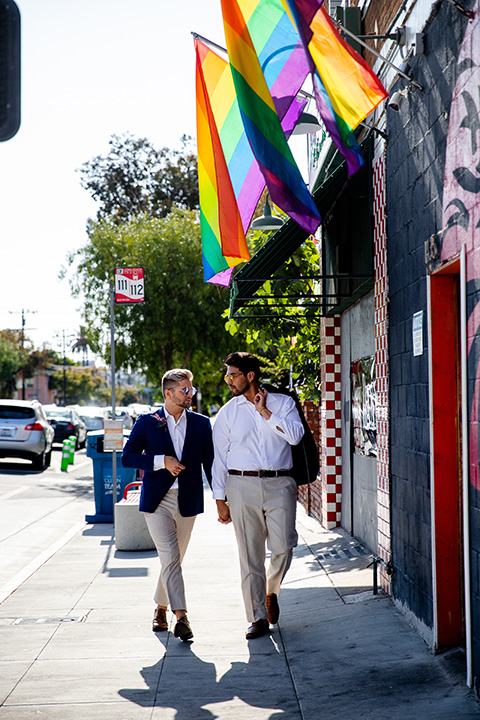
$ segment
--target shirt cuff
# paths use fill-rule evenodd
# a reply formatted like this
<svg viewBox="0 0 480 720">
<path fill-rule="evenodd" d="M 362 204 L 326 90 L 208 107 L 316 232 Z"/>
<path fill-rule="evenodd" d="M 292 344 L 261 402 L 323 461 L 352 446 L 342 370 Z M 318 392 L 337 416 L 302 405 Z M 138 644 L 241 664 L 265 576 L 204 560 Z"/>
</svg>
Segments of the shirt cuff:
<svg viewBox="0 0 480 720">
<path fill-rule="evenodd" d="M 163 469 L 165 469 L 165 455 L 155 455 L 154 458 L 153 470 L 156 471 Z"/>
</svg>

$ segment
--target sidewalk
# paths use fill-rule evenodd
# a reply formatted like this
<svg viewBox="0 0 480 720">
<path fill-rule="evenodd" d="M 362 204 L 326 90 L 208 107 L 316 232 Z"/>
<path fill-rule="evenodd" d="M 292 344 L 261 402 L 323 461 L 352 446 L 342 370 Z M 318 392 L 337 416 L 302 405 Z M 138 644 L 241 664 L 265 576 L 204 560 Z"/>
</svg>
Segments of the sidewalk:
<svg viewBox="0 0 480 720">
<path fill-rule="evenodd" d="M 282 590 L 280 622 L 269 635 L 249 642 L 244 637 L 246 626 L 241 598 L 236 545 L 232 526 L 218 524 L 210 493 L 206 496 L 207 511 L 197 521 L 184 565 L 190 618 L 195 636 L 193 644 L 183 644 L 170 633 L 152 633 L 153 595 L 159 562 L 154 552 L 117 552 L 112 537 L 112 525 L 86 525 L 0 605 L 0 720 L 85 720 L 174 720 L 305 720 L 374 718 L 378 720 L 465 720 L 480 717 L 480 706 L 464 682 L 464 673 L 456 673 L 457 655 L 434 657 L 386 596 L 372 594 L 372 568 L 366 569 L 371 557 L 342 531 L 325 531 L 299 507 L 299 544 Z"/>
</svg>

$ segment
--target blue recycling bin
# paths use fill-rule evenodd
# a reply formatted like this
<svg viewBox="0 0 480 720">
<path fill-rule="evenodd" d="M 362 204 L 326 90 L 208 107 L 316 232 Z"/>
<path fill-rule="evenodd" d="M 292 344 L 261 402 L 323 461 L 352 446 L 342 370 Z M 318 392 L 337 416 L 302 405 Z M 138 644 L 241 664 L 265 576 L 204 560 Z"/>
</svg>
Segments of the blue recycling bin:
<svg viewBox="0 0 480 720">
<path fill-rule="evenodd" d="M 87 433 L 87 456 L 92 458 L 93 464 L 94 495 L 95 503 L 95 514 L 84 516 L 87 523 L 113 523 L 113 471 L 112 460 L 113 452 L 104 452 L 104 431 L 100 430 Z M 136 479 L 136 468 L 124 468 L 121 463 L 121 453 L 117 451 L 117 502 L 122 498 L 125 487 Z M 124 430 L 124 437 L 129 435 L 129 430 Z"/>
</svg>

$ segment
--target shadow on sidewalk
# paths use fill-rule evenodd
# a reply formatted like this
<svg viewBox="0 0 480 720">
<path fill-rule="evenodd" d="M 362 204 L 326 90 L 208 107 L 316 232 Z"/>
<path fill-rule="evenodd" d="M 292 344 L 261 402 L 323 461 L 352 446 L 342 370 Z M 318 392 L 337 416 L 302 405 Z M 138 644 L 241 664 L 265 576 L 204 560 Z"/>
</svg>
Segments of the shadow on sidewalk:
<svg viewBox="0 0 480 720">
<path fill-rule="evenodd" d="M 175 654 L 165 656 L 152 666 L 147 666 L 139 671 L 148 689 L 119 689 L 119 696 L 142 707 L 172 708 L 176 710 L 176 720 L 214 720 L 218 717 L 202 706 L 231 699 L 227 697 L 221 697 L 221 691 L 217 682 L 215 664 L 200 660 L 193 651 L 190 643 L 180 643 L 175 648 Z M 166 650 L 169 643 L 179 642 L 169 634 L 166 641 L 160 641 Z"/>
<path fill-rule="evenodd" d="M 250 656 L 247 662 L 239 661 L 232 662 L 229 670 L 217 681 L 217 671 L 215 663 L 202 661 L 194 652 L 194 644 L 178 644 L 170 635 L 164 645 L 174 642 L 172 655 L 167 652 L 163 658 L 153 665 L 144 667 L 140 672 L 147 687 L 143 689 L 131 688 L 118 690 L 121 697 L 139 706 L 172 709 L 176 711 L 175 720 L 215 720 L 219 717 L 214 708 L 210 709 L 206 706 L 231 704 L 232 708 L 246 705 L 252 708 L 252 714 L 257 707 L 273 712 L 268 720 L 284 720 L 298 715 L 298 705 L 284 665 L 284 656 L 280 654 L 273 637 L 267 636 L 256 642 L 255 653 L 250 646 Z"/>
</svg>

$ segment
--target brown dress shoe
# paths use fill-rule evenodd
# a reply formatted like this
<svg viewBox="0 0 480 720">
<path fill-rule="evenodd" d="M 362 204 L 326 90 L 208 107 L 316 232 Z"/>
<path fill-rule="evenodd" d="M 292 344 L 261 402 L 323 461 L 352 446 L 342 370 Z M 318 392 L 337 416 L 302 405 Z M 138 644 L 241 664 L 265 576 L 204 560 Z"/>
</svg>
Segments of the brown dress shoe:
<svg viewBox="0 0 480 720">
<path fill-rule="evenodd" d="M 166 609 L 164 608 L 157 607 L 154 612 L 154 616 L 152 624 L 152 630 L 156 632 L 161 631 L 165 631 L 168 629 L 168 625 L 166 617 Z"/>
<path fill-rule="evenodd" d="M 278 623 L 279 616 L 280 612 L 277 595 L 275 593 L 271 593 L 266 596 L 266 605 L 268 620 L 270 624 L 274 624 Z"/>
<path fill-rule="evenodd" d="M 185 642 L 193 638 L 193 633 L 189 622 L 186 615 L 185 615 L 178 619 L 174 629 L 174 635 L 180 639 Z"/>
<path fill-rule="evenodd" d="M 260 637 L 269 632 L 269 623 L 267 619 L 261 619 L 253 622 L 251 626 L 247 629 L 246 636 L 247 639 L 254 639 Z"/>
</svg>

